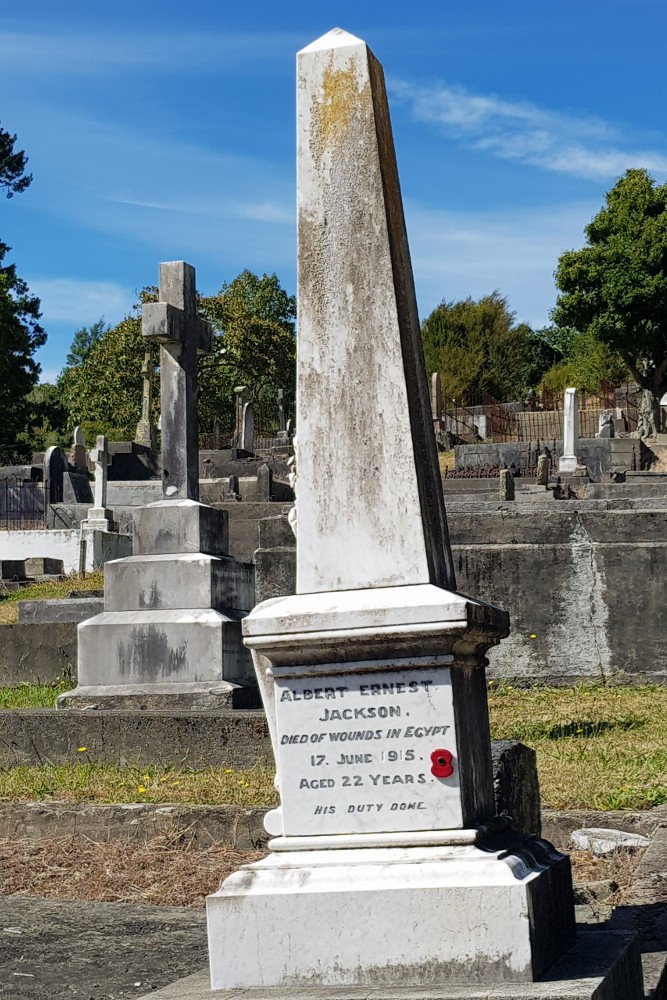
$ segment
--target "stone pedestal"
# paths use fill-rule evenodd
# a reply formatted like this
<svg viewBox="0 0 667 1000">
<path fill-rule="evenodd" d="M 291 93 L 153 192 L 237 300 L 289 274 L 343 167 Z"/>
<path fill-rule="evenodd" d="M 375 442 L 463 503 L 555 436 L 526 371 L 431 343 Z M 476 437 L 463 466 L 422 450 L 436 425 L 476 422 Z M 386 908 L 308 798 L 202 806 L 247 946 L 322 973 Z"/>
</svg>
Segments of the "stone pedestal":
<svg viewBox="0 0 667 1000">
<path fill-rule="evenodd" d="M 89 507 L 86 519 L 82 525 L 86 528 L 107 531 L 111 531 L 112 522 L 113 518 L 112 511 L 104 507 Z"/>
<path fill-rule="evenodd" d="M 506 613 L 430 584 L 288 597 L 259 605 L 245 621 L 246 644 L 252 649 L 276 759 L 281 806 L 266 815 L 272 856 L 231 876 L 207 902 L 212 986 L 213 990 L 288 986 L 433 985 L 444 982 L 527 982 L 546 970 L 574 941 L 574 913 L 569 860 L 541 840 L 514 834 L 495 822 L 484 664 L 486 650 L 509 631 Z M 249 930 L 260 944 L 250 964 L 237 947 Z"/>
<path fill-rule="evenodd" d="M 241 620 L 253 604 L 253 567 L 226 556 L 227 514 L 192 500 L 158 502 L 136 511 L 134 556 L 105 564 L 105 612 L 80 624 L 78 631 L 78 687 L 59 698 L 58 706 L 83 708 L 166 707 L 218 708 L 253 704 L 255 687 L 250 659 L 241 638 Z"/>
</svg>

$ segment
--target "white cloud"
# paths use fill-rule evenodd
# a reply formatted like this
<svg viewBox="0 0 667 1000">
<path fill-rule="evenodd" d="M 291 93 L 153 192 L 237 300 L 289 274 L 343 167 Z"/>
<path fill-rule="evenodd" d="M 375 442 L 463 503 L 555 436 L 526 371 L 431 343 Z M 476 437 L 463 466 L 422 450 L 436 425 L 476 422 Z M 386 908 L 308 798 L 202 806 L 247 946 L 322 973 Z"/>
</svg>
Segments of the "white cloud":
<svg viewBox="0 0 667 1000">
<path fill-rule="evenodd" d="M 449 138 L 460 141 L 465 146 L 506 159 L 589 180 L 600 181 L 618 176 L 631 167 L 644 167 L 654 173 L 667 174 L 667 152 L 636 148 L 634 142 L 629 142 L 618 127 L 596 117 L 570 115 L 543 108 L 530 102 L 510 101 L 494 95 L 474 94 L 461 87 L 440 83 L 429 86 L 416 86 L 396 79 L 390 86 L 393 97 L 408 104 L 415 119 L 436 126 Z"/>
<path fill-rule="evenodd" d="M 41 323 L 48 329 L 49 323 L 65 322 L 72 325 L 73 331 L 77 326 L 88 325 L 95 322 L 103 315 L 109 323 L 118 322 L 130 309 L 136 297 L 133 292 L 113 282 L 84 280 L 69 278 L 51 278 L 29 277 L 28 284 L 32 292 L 40 297 L 41 302 L 42 318 Z"/>
</svg>

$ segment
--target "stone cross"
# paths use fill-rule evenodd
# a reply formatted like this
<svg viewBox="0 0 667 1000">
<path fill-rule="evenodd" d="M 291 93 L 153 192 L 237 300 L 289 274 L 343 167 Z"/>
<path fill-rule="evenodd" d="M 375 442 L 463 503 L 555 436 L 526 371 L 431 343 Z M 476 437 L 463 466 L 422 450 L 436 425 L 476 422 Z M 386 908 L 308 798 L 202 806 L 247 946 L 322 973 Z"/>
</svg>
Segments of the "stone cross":
<svg viewBox="0 0 667 1000">
<path fill-rule="evenodd" d="M 95 467 L 94 496 L 94 505 L 95 509 L 106 509 L 108 468 L 111 463 L 111 459 L 108 452 L 107 438 L 103 435 L 98 435 L 96 439 L 96 447 L 90 451 L 90 457 Z"/>
<path fill-rule="evenodd" d="M 559 473 L 572 473 L 578 468 L 577 449 L 577 443 L 579 435 L 578 424 L 578 407 L 577 390 L 573 388 L 566 388 L 564 395 L 563 426 L 563 453 L 559 461 Z"/>
<path fill-rule="evenodd" d="M 135 438 L 136 443 L 155 450 L 156 445 L 155 430 L 151 415 L 153 368 L 150 353 L 146 352 L 142 368 L 143 383 L 142 392 L 142 410 L 141 417 L 136 429 Z"/>
<path fill-rule="evenodd" d="M 167 499 L 199 499 L 197 405 L 197 356 L 211 351 L 211 327 L 196 312 L 195 269 L 187 263 L 180 261 L 159 264 L 159 302 L 142 305 L 142 334 L 148 339 L 157 341 L 160 345 L 162 463 L 163 496 Z"/>
</svg>

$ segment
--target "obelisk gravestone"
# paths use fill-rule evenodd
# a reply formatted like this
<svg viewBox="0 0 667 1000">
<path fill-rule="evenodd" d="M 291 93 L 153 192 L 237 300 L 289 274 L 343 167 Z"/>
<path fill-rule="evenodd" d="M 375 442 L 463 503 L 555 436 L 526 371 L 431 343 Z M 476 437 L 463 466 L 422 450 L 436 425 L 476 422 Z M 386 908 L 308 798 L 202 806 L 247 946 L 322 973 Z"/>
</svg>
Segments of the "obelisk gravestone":
<svg viewBox="0 0 667 1000">
<path fill-rule="evenodd" d="M 361 40 L 335 29 L 298 55 L 298 174 L 297 507 L 298 511 L 297 594 L 260 603 L 243 622 L 261 688 L 276 762 L 280 805 L 265 817 L 271 855 L 229 877 L 207 903 L 212 989 L 256 990 L 257 998 L 279 986 L 291 999 L 331 987 L 362 987 L 379 996 L 401 996 L 400 988 L 463 984 L 451 997 L 469 996 L 471 984 L 513 983 L 518 998 L 575 940 L 570 862 L 543 841 L 514 834 L 494 815 L 485 673 L 485 652 L 509 632 L 506 613 L 456 593 L 408 249 L 381 68 Z M 382 426 L 382 447 L 366 430 Z"/>
</svg>

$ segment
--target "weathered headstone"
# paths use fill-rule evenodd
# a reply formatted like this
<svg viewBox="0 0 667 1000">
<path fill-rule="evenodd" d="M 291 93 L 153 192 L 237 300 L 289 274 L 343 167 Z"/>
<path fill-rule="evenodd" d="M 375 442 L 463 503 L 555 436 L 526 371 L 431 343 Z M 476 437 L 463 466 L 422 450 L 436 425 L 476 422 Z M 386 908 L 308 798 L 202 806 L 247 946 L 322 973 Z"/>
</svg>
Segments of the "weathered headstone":
<svg viewBox="0 0 667 1000">
<path fill-rule="evenodd" d="M 599 420 L 599 426 L 597 436 L 599 438 L 611 438 L 615 436 L 614 418 L 611 410 L 604 410 L 600 413 Z"/>
<path fill-rule="evenodd" d="M 279 432 L 282 433 L 286 433 L 286 422 L 284 406 L 284 389 L 278 388 L 276 395 L 276 399 L 278 410 Z"/>
<path fill-rule="evenodd" d="M 79 625 L 78 689 L 59 698 L 59 707 L 91 707 L 210 708 L 252 703 L 256 689 L 248 653 L 242 643 L 240 620 L 253 604 L 253 567 L 227 557 L 227 513 L 198 502 L 196 412 L 196 356 L 208 343 L 209 333 L 195 311 L 195 273 L 190 265 L 180 262 L 160 265 L 160 303 L 144 306 L 144 334 L 161 343 L 161 378 L 163 489 L 166 499 L 138 509 L 134 516 L 134 556 L 105 564 L 105 612 Z"/>
<path fill-rule="evenodd" d="M 276 761 L 281 804 L 266 816 L 271 855 L 228 878 L 207 903 L 212 989 L 288 988 L 294 997 L 325 987 L 421 988 L 447 983 L 470 983 L 532 982 L 575 940 L 569 861 L 542 841 L 507 832 L 504 820 L 495 821 L 484 663 L 486 651 L 509 632 L 506 613 L 456 593 L 409 256 L 381 68 L 362 41 L 336 29 L 303 50 L 298 57 L 298 509 L 297 594 L 259 604 L 243 623 L 260 684 Z M 379 421 L 383 427 L 383 448 L 365 430 Z"/>
<path fill-rule="evenodd" d="M 514 501 L 515 497 L 515 487 L 514 478 L 511 470 L 507 469 L 501 469 L 499 475 L 499 499 L 501 502 L 508 501 Z"/>
<path fill-rule="evenodd" d="M 150 352 L 146 352 L 142 368 L 143 383 L 142 390 L 142 410 L 141 417 L 135 432 L 135 442 L 156 451 L 156 439 L 155 426 L 152 419 L 152 391 L 153 369 Z"/>
<path fill-rule="evenodd" d="M 577 445 L 579 434 L 578 407 L 577 390 L 573 388 L 565 388 L 563 408 L 563 453 L 559 460 L 559 473 L 571 473 L 576 471 L 578 467 L 577 450 Z"/>
<path fill-rule="evenodd" d="M 160 263 L 159 274 L 159 302 L 142 305 L 142 336 L 160 343 L 160 369 L 163 496 L 168 499 L 199 499 L 197 417 L 197 359 L 199 354 L 209 353 L 211 348 L 211 327 L 196 312 L 195 270 L 192 266 L 183 262 Z"/>
<path fill-rule="evenodd" d="M 46 501 L 48 505 L 63 502 L 64 477 L 67 466 L 66 458 L 62 449 L 57 446 L 52 446 L 46 450 L 43 464 Z"/>
<path fill-rule="evenodd" d="M 241 448 L 241 442 L 243 435 L 243 421 L 244 407 L 247 401 L 247 397 L 248 391 L 246 386 L 238 386 L 234 388 L 235 398 L 235 430 L 233 442 L 236 448 Z"/>
<path fill-rule="evenodd" d="M 547 487 L 549 481 L 550 463 L 549 456 L 545 454 L 541 454 L 538 458 L 536 477 L 537 486 L 538 485 Z"/>
<path fill-rule="evenodd" d="M 254 410 L 252 402 L 246 402 L 243 407 L 242 418 L 242 427 L 240 443 L 239 447 L 250 454 L 254 454 L 254 437 L 255 433 Z"/>
<path fill-rule="evenodd" d="M 77 474 L 86 475 L 88 471 L 86 458 L 87 458 L 83 431 L 79 426 L 75 426 L 73 434 L 73 442 L 72 447 L 68 455 L 68 462 L 74 469 Z"/>
</svg>

